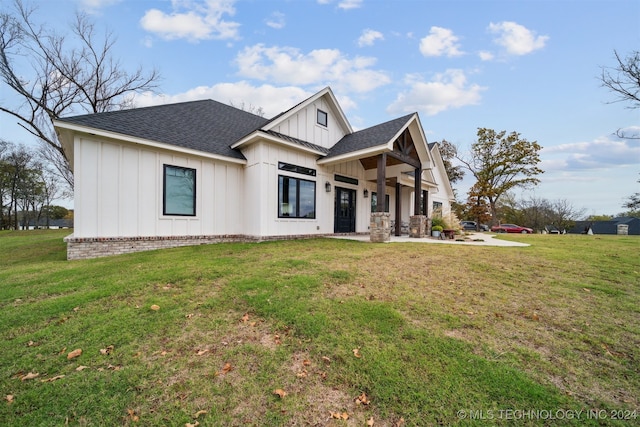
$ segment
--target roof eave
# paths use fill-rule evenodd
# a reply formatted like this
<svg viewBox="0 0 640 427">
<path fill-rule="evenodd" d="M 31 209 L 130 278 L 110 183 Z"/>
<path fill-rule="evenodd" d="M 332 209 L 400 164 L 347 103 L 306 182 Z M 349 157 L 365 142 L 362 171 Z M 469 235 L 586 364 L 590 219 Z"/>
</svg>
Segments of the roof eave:
<svg viewBox="0 0 640 427">
<path fill-rule="evenodd" d="M 358 160 L 364 158 L 392 151 L 392 147 L 391 150 L 386 142 L 385 144 L 372 147 L 356 151 L 350 152 L 335 156 L 328 157 L 318 160 L 318 164 L 324 165 L 328 165 L 341 163 L 354 160 Z"/>
<path fill-rule="evenodd" d="M 232 149 L 241 149 L 259 141 L 266 141 L 297 150 L 320 156 L 326 156 L 326 152 L 319 151 L 302 145 L 296 144 L 260 130 L 257 130 L 248 135 L 230 146 Z"/>
</svg>

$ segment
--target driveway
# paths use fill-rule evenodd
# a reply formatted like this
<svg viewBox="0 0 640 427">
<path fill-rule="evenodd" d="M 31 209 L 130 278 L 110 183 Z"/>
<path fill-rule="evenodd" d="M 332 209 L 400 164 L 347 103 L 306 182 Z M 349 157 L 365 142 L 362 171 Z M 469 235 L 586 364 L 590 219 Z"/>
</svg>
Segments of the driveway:
<svg viewBox="0 0 640 427">
<path fill-rule="evenodd" d="M 465 241 L 458 241 L 450 239 L 441 240 L 436 238 L 429 237 L 421 238 L 412 238 L 407 235 L 397 236 L 392 235 L 390 243 L 422 243 L 443 244 L 464 245 L 487 246 L 522 247 L 531 246 L 528 244 L 497 239 L 495 234 L 481 233 L 470 233 L 464 235 Z M 327 237 L 342 239 L 355 240 L 366 242 L 370 242 L 370 237 L 367 233 L 362 235 L 335 235 Z M 462 238 L 463 236 L 458 236 L 455 238 Z"/>
</svg>

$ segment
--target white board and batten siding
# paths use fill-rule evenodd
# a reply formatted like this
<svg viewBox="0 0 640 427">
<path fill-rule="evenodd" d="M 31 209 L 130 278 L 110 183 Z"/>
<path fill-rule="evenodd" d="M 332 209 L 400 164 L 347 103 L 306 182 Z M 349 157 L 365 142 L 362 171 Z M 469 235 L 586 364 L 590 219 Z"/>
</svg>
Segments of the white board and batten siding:
<svg viewBox="0 0 640 427">
<path fill-rule="evenodd" d="M 333 203 L 332 194 L 325 191 L 325 183 L 329 178 L 323 168 L 319 168 L 316 163 L 317 155 L 263 141 L 242 149 L 243 153 L 247 159 L 244 202 L 247 207 L 244 218 L 245 222 L 245 234 L 253 236 L 276 236 L 326 234 L 333 231 L 332 207 Z M 316 218 L 278 218 L 278 179 L 279 175 L 298 178 L 316 183 Z M 311 176 L 280 170 L 278 166 L 282 162 L 316 170 L 316 176 Z"/>
<path fill-rule="evenodd" d="M 321 97 L 314 102 L 284 120 L 270 129 L 273 131 L 317 145 L 326 148 L 330 148 L 347 134 L 338 121 L 335 112 L 331 106 L 327 103 L 325 98 Z M 327 127 L 317 124 L 317 110 L 321 110 L 327 113 Z"/>
<path fill-rule="evenodd" d="M 241 234 L 243 229 L 239 216 L 243 209 L 243 201 L 239 190 L 243 187 L 243 165 L 235 164 L 207 158 L 183 155 L 177 152 L 151 150 L 141 146 L 119 141 L 76 135 L 74 140 L 75 162 L 75 212 L 74 237 L 112 237 L 209 235 L 226 234 Z M 163 216 L 163 168 L 164 164 L 196 169 L 196 216 Z"/>
</svg>

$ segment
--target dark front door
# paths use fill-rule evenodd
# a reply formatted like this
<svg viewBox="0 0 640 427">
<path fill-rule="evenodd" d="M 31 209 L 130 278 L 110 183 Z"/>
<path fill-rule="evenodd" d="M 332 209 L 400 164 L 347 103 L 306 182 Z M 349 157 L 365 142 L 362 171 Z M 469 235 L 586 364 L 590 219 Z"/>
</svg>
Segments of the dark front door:
<svg viewBox="0 0 640 427">
<path fill-rule="evenodd" d="M 335 218 L 334 232 L 341 233 L 355 232 L 356 204 L 356 190 L 336 187 Z"/>
</svg>

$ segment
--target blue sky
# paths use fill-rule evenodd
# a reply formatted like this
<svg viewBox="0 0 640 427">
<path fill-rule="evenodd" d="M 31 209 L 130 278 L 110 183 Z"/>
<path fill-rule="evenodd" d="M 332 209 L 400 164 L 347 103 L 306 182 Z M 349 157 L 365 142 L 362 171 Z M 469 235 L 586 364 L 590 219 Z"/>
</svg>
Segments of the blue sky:
<svg viewBox="0 0 640 427">
<path fill-rule="evenodd" d="M 617 99 L 598 82 L 602 66 L 615 66 L 614 48 L 623 56 L 640 48 L 640 0 L 591 1 L 587 0 L 420 1 L 398 0 L 165 0 L 44 0 L 31 2 L 39 7 L 37 17 L 63 31 L 77 9 L 86 10 L 96 21 L 100 32 L 108 28 L 117 38 L 115 53 L 129 69 L 157 67 L 162 76 L 160 92 L 140 95 L 136 100 L 138 106 L 209 98 L 247 108 L 263 108 L 266 118 L 278 114 L 326 86 L 331 86 L 354 129 L 364 128 L 413 112 L 418 112 L 429 142 L 448 139 L 464 153 L 475 140 L 478 127 L 519 132 L 522 137 L 542 144 L 542 184 L 518 196 L 568 201 L 576 208 L 584 208 L 586 214 L 613 214 L 623 211 L 622 204 L 631 194 L 640 191 L 640 140 L 621 139 L 613 135 L 617 129 L 640 130 L 640 111 L 627 108 L 630 104 L 610 102 Z M 32 143 L 30 137 L 5 116 L 0 116 L 0 136 L 13 142 Z M 474 182 L 467 179 L 456 187 L 460 198 Z M 0 102 L 16 102 L 3 87 Z M 10 2 L 2 0 L 3 8 Z"/>
</svg>

